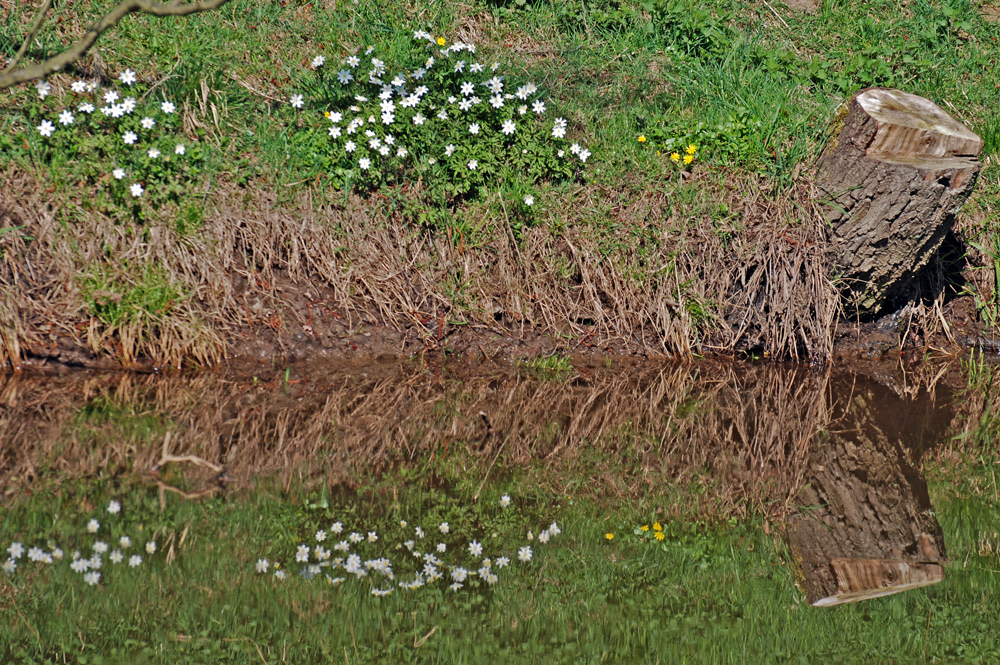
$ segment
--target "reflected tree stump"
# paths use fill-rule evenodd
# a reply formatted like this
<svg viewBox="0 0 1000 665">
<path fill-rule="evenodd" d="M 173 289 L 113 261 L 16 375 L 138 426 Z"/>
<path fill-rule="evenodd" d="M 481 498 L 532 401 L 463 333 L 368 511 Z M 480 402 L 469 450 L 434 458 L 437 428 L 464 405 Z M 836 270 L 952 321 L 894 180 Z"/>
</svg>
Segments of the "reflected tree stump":
<svg viewBox="0 0 1000 665">
<path fill-rule="evenodd" d="M 964 201 L 973 189 L 981 166 L 977 158 L 983 146 L 982 139 L 928 99 L 897 90 L 874 88 L 859 91 L 840 111 L 834 121 L 834 133 L 817 162 L 816 182 L 823 200 L 835 276 L 841 279 L 847 310 L 870 317 L 903 296 L 912 279 L 937 251 Z"/>
<path fill-rule="evenodd" d="M 788 518 L 787 534 L 809 603 L 819 606 L 841 604 L 887 595 L 941 581 L 944 577 L 945 551 L 942 532 L 931 507 L 926 484 L 919 471 L 920 447 L 944 435 L 951 415 L 931 408 L 926 392 L 918 399 L 902 399 L 885 387 L 870 381 L 856 384 L 850 402 L 839 406 L 830 430 L 814 442 L 809 457 L 808 485 L 794 499 L 803 508 Z"/>
</svg>

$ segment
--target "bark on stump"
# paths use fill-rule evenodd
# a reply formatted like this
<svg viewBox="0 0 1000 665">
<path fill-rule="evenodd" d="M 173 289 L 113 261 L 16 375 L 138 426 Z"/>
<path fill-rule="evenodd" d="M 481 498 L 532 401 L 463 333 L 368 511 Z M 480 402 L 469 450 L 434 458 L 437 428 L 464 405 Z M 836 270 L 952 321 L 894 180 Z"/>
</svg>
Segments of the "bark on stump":
<svg viewBox="0 0 1000 665">
<path fill-rule="evenodd" d="M 816 183 L 823 199 L 835 276 L 841 277 L 847 310 L 865 317 L 876 315 L 884 306 L 899 299 L 916 273 L 930 261 L 942 242 L 960 208 L 973 189 L 981 167 L 977 157 L 984 143 L 978 136 L 928 99 L 897 90 L 870 87 L 857 93 L 838 114 L 834 121 L 834 133 L 817 162 Z"/>
<path fill-rule="evenodd" d="M 920 448 L 946 436 L 952 413 L 934 409 L 929 395 L 924 391 L 914 399 L 902 399 L 886 387 L 869 381 L 837 391 L 852 397 L 838 408 L 827 431 L 829 437 L 813 442 L 808 461 L 808 484 L 796 495 L 795 503 L 809 507 L 790 516 L 786 527 L 789 541 L 809 603 L 816 606 L 830 606 L 883 596 L 943 581 L 946 547 L 920 469 Z"/>
</svg>

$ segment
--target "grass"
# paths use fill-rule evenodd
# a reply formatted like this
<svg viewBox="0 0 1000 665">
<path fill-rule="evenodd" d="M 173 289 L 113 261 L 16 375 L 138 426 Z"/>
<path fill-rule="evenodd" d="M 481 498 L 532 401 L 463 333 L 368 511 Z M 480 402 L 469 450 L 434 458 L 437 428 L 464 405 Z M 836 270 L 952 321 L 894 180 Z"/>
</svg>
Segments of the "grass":
<svg viewBox="0 0 1000 665">
<path fill-rule="evenodd" d="M 136 329 L 136 351 L 173 364 L 187 356 L 206 363 L 219 355 L 217 335 L 180 334 L 201 318 L 212 332 L 230 329 L 247 318 L 227 285 L 235 265 L 251 265 L 271 284 L 276 271 L 329 288 L 343 311 L 376 313 L 384 323 L 402 328 L 446 310 L 448 319 L 506 331 L 528 322 L 550 335 L 597 336 L 635 350 L 685 354 L 711 347 L 816 359 L 829 357 L 833 318 L 826 304 L 797 318 L 807 301 L 834 302 L 833 288 L 813 278 L 824 273 L 818 255 L 802 270 L 781 267 L 785 246 L 763 247 L 757 239 L 792 230 L 811 243 L 818 231 L 806 194 L 809 170 L 836 108 L 855 91 L 869 85 L 896 86 L 932 98 L 983 135 L 986 156 L 997 154 L 995 93 L 1000 77 L 990 63 L 1000 30 L 970 2 L 867 3 L 863 13 L 845 2 L 825 1 L 815 17 L 768 4 L 658 0 L 646 2 L 436 2 L 416 9 L 405 3 L 265 4 L 237 0 L 217 11 L 175 21 L 129 16 L 64 80 L 132 68 L 179 106 L 185 139 L 198 145 L 200 162 L 168 196 L 157 218 L 145 221 L 122 243 L 114 226 L 135 224 L 128 210 L 87 210 L 86 164 L 62 153 L 46 158 L 15 136 L 35 126 L 41 109 L 26 89 L 0 93 L 4 139 L 0 168 L 14 169 L 22 200 L 51 199 L 76 249 L 63 250 L 56 237 L 44 235 L 44 219 L 30 219 L 24 233 L 39 239 L 40 262 L 65 282 L 94 266 L 93 241 L 116 255 L 148 256 L 167 245 L 180 248 L 164 267 L 166 281 L 187 293 L 198 293 L 197 312 L 172 311 L 177 327 L 146 323 Z M 595 153 L 570 181 L 543 182 L 529 192 L 516 175 L 444 204 L 418 187 L 387 186 L 361 201 L 330 185 L 285 101 L 306 85 L 308 62 L 319 53 L 333 61 L 368 44 L 385 45 L 390 59 L 416 28 L 476 43 L 484 61 L 497 59 L 513 82 L 535 81 L 553 110 L 570 121 L 570 135 Z M 968 247 L 971 269 L 991 265 L 996 235 L 983 229 L 997 196 L 992 161 L 960 229 L 982 249 Z M 66 16 L 64 33 L 44 29 L 30 58 L 43 58 L 109 6 L 105 1 Z M 978 299 L 985 324 L 995 322 L 995 276 L 984 270 L 966 276 L 968 291 Z M 30 351 L 42 344 L 29 333 L 56 303 L 22 296 L 34 304 L 21 314 L 21 345 Z M 117 328 L 103 323 L 93 350 L 129 361 Z M 0 30 L 0 42 L 12 50 L 32 11 L 19 6 Z M 405 286 L 385 277 L 408 265 L 420 267 L 416 301 L 398 297 Z M 667 155 L 690 143 L 699 147 L 692 178 L 682 177 Z M 742 314 L 792 291 L 796 294 L 756 320 L 732 327 Z M 144 260 L 129 262 L 130 281 L 138 281 L 153 268 Z M 10 233 L 0 236 L 4 253 L 30 251 Z M 324 225 L 278 222 L 270 210 L 295 218 L 328 220 Z M 433 248 L 387 265 L 403 246 Z M 515 204 L 528 192 L 539 201 L 530 211 Z M 42 287 L 23 284 L 8 274 L 3 281 L 22 290 Z M 739 295 L 749 282 L 765 289 L 775 290 Z M 71 309 L 80 310 L 80 294 L 64 298 Z M 751 277 L 732 272 L 733 265 L 749 265 Z M 24 224 L 0 220 L 4 230 Z"/>
</svg>

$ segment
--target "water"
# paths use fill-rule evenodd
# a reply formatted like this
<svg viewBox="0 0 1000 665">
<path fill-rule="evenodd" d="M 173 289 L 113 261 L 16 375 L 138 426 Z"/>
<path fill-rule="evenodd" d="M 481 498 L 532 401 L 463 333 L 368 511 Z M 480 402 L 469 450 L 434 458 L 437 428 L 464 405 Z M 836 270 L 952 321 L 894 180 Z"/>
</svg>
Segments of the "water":
<svg viewBox="0 0 1000 665">
<path fill-rule="evenodd" d="M 345 365 L 281 369 L 242 378 L 211 374 L 184 376 L 82 373 L 0 377 L 0 482 L 6 488 L 27 488 L 44 473 L 86 478 L 102 474 L 140 474 L 164 488 L 194 498 L 251 485 L 256 478 L 277 474 L 332 485 L 349 483 L 360 475 L 386 472 L 440 456 L 461 454 L 480 461 L 484 484 L 507 469 L 540 464 L 555 474 L 584 474 L 588 493 L 644 497 L 661 485 L 710 487 L 692 494 L 691 501 L 721 517 L 763 513 L 785 531 L 808 601 L 820 605 L 850 602 L 942 581 L 948 549 L 920 471 L 922 455 L 936 446 L 950 446 L 953 432 L 970 430 L 991 408 L 986 389 L 967 391 L 968 379 L 957 366 L 819 371 L 801 367 L 708 362 L 611 371 L 596 366 L 555 373 L 521 368 L 488 371 L 464 364 L 425 365 L 406 361 L 357 368 Z M 168 466 L 181 468 L 169 483 L 163 474 Z"/>
</svg>

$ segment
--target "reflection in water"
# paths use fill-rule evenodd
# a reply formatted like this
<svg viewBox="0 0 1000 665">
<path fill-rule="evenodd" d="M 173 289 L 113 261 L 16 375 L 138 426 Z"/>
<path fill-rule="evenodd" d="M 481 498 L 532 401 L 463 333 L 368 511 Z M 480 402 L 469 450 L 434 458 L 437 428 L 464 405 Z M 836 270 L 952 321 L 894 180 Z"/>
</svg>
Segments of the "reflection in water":
<svg viewBox="0 0 1000 665">
<path fill-rule="evenodd" d="M 210 486 L 218 476 L 246 486 L 258 475 L 277 473 L 325 483 L 353 483 L 366 474 L 423 461 L 435 455 L 466 454 L 485 462 L 469 469 L 486 477 L 488 469 L 543 464 L 552 477 L 583 474 L 580 492 L 655 496 L 665 485 L 701 482 L 698 509 L 737 516 L 755 511 L 784 522 L 808 598 L 815 604 L 846 602 L 940 581 L 945 548 L 919 469 L 920 450 L 944 436 L 953 417 L 950 391 L 929 373 L 871 378 L 849 373 L 819 372 L 799 367 L 704 362 L 619 373 L 585 370 L 567 381 L 542 381 L 519 372 L 480 374 L 466 365 L 431 367 L 402 362 L 357 369 L 309 367 L 287 376 L 284 371 L 266 380 L 205 375 L 168 377 L 102 374 L 38 377 L 0 376 L 0 486 L 25 487 L 44 470 L 75 478 L 102 473 L 148 472 L 161 460 L 168 431 L 171 456 L 195 456 L 223 469 L 222 475 L 208 469 L 201 486 Z"/>
<path fill-rule="evenodd" d="M 942 581 L 945 551 L 942 533 L 930 503 L 926 484 L 919 471 L 919 457 L 923 449 L 945 437 L 952 416 L 946 401 L 940 409 L 928 391 L 902 397 L 874 381 L 860 381 L 846 386 L 843 378 L 830 386 L 839 394 L 828 430 L 816 437 L 807 460 L 808 484 L 795 496 L 799 509 L 788 516 L 787 529 L 790 545 L 801 570 L 808 601 L 817 606 L 833 605 L 886 595 Z"/>
</svg>

